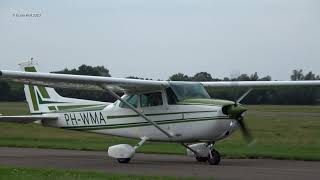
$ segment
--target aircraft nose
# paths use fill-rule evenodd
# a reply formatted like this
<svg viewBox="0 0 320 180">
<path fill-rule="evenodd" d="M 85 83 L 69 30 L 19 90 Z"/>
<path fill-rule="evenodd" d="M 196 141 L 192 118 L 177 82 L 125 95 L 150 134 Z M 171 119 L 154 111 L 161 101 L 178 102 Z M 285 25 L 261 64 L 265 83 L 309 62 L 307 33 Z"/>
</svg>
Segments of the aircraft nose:
<svg viewBox="0 0 320 180">
<path fill-rule="evenodd" d="M 247 108 L 243 106 L 240 104 L 234 104 L 232 105 L 231 105 L 223 107 L 222 111 L 223 111 L 224 114 L 229 115 L 229 117 L 233 118 L 237 118 L 238 117 L 243 113 L 248 110 L 247 109 Z"/>
<path fill-rule="evenodd" d="M 230 126 L 230 133 L 232 133 L 238 129 L 239 127 L 239 125 L 237 121 L 235 120 L 231 120 L 230 123 L 229 128 Z"/>
</svg>

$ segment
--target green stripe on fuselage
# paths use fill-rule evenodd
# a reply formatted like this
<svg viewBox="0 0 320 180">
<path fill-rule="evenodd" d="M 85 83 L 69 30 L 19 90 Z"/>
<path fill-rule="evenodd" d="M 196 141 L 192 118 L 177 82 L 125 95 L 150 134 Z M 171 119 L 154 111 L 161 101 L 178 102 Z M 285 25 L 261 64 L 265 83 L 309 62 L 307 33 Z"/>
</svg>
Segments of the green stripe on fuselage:
<svg viewBox="0 0 320 180">
<path fill-rule="evenodd" d="M 223 106 L 235 104 L 234 103 L 233 101 L 218 99 L 187 99 L 179 102 L 178 103 L 178 104 L 185 105 L 204 105 L 219 106 Z"/>
<path fill-rule="evenodd" d="M 144 126 L 149 126 L 153 125 L 148 122 L 138 122 L 136 123 L 117 124 L 104 125 L 86 126 L 77 126 L 65 127 L 61 127 L 61 128 L 77 130 L 92 130 L 109 129 L 126 128 Z M 203 118 L 198 118 L 180 119 L 165 120 L 159 121 L 155 121 L 156 123 L 160 125 L 165 124 L 181 123 L 188 122 L 204 121 L 213 120 L 221 120 L 230 119 L 227 117 L 219 117 L 215 118 L 209 117 L 201 117 Z"/>
<path fill-rule="evenodd" d="M 58 110 L 68 110 L 82 108 L 87 108 L 97 106 L 102 106 L 102 104 L 93 104 L 91 105 L 77 105 L 63 106 L 58 106 Z"/>
<path fill-rule="evenodd" d="M 48 109 L 52 111 L 56 111 L 57 110 L 55 106 L 48 106 Z"/>
<path fill-rule="evenodd" d="M 214 112 L 218 112 L 216 111 L 191 111 L 187 112 L 180 112 L 164 113 L 150 114 L 146 114 L 144 115 L 151 116 L 157 116 L 166 115 L 181 114 L 196 113 Z M 109 116 L 106 118 L 111 119 L 125 118 L 132 117 L 137 117 L 141 115 L 135 114 L 131 115 L 125 115 L 113 116 Z"/>
</svg>

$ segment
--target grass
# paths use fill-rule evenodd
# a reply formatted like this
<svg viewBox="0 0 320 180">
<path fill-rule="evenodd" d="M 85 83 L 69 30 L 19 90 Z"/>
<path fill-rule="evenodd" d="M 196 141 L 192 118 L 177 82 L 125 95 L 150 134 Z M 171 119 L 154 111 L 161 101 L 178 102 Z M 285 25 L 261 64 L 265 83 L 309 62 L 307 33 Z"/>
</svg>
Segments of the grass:
<svg viewBox="0 0 320 180">
<path fill-rule="evenodd" d="M 179 179 L 192 180 L 196 178 L 169 177 L 167 176 L 147 176 L 135 175 L 113 174 L 109 174 L 101 172 L 90 171 L 70 170 L 45 169 L 33 168 L 26 168 L 6 167 L 0 166 L 0 180 L 32 180 L 36 179 L 47 180 L 100 180 L 147 180 L 151 179 L 156 180 L 181 180 Z"/>
<path fill-rule="evenodd" d="M 246 121 L 255 138 L 255 142 L 248 146 L 242 138 L 241 133 L 237 132 L 227 139 L 218 142 L 215 146 L 218 151 L 225 157 L 234 158 L 262 158 L 285 159 L 308 160 L 320 160 L 320 117 L 312 115 L 309 116 L 305 113 L 311 113 L 320 112 L 320 106 L 247 106 L 255 112 L 253 113 L 248 113 L 246 117 Z M 58 148 L 68 149 L 91 150 L 106 150 L 108 146 L 121 143 L 136 144 L 138 140 L 116 137 L 106 136 L 89 133 L 52 128 L 45 128 L 36 124 L 24 124 L 0 123 L 0 146 L 21 147 Z M 185 154 L 185 150 L 181 145 L 170 143 L 146 142 L 138 152 L 153 153 Z M 0 103 L 0 112 L 10 115 L 25 114 L 28 112 L 25 103 L 5 103 Z M 290 115 L 290 112 L 303 112 L 303 116 Z M 264 111 L 274 112 L 274 114 L 266 116 L 262 115 Z M 288 113 L 277 114 L 277 112 L 286 112 Z"/>
<path fill-rule="evenodd" d="M 274 112 L 297 112 L 314 113 L 320 113 L 320 106 L 302 105 L 249 105 L 245 106 L 247 107 L 251 110 L 263 111 Z"/>
</svg>

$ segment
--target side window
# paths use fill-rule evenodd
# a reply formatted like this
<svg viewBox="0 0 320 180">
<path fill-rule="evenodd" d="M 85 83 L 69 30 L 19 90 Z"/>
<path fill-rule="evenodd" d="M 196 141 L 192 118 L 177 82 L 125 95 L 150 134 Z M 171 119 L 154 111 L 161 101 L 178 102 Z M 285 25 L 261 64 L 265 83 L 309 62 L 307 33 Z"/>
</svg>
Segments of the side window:
<svg viewBox="0 0 320 180">
<path fill-rule="evenodd" d="M 170 105 L 174 104 L 177 104 L 177 100 L 178 101 L 176 96 L 172 89 L 171 88 L 167 88 L 166 91 L 168 103 L 169 105 L 172 104 Z"/>
<path fill-rule="evenodd" d="M 130 104 L 136 108 L 137 108 L 138 100 L 138 96 L 136 95 L 130 95 L 132 96 L 128 96 L 125 100 Z M 126 104 L 122 103 L 121 102 L 120 107 L 125 108 L 129 108 Z"/>
<path fill-rule="evenodd" d="M 142 107 L 159 106 L 163 104 L 161 92 L 157 92 L 153 93 L 149 93 L 143 94 L 142 93 L 140 101 L 141 107 Z"/>
</svg>

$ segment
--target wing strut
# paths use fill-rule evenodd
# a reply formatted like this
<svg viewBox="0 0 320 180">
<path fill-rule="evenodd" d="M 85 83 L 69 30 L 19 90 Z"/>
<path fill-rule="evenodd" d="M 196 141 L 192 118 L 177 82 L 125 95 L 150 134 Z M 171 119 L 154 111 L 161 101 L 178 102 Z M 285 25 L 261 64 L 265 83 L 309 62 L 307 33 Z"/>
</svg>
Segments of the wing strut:
<svg viewBox="0 0 320 180">
<path fill-rule="evenodd" d="M 124 103 L 125 104 L 132 110 L 143 118 L 150 123 L 159 130 L 163 133 L 170 138 L 171 138 L 175 135 L 173 134 L 168 132 L 163 129 L 156 123 L 150 119 L 144 114 L 137 109 L 125 100 L 123 99 L 113 91 L 107 87 L 103 86 L 101 86 L 101 87 L 117 99 Z"/>
</svg>

